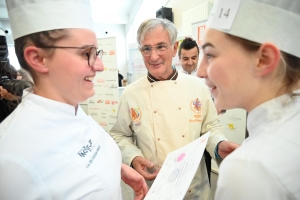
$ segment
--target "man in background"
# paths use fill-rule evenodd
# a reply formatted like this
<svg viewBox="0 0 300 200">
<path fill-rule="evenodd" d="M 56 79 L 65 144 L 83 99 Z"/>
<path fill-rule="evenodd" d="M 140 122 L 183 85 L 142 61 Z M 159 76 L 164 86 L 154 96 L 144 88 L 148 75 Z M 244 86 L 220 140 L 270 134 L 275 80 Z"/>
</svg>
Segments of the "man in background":
<svg viewBox="0 0 300 200">
<path fill-rule="evenodd" d="M 199 54 L 199 48 L 196 42 L 196 41 L 191 38 L 185 38 L 179 47 L 178 54 L 180 62 L 181 62 L 182 68 L 181 72 L 185 73 L 186 74 L 196 76 L 197 66 L 198 66 Z"/>
<path fill-rule="evenodd" d="M 191 38 L 185 38 L 182 42 L 179 47 L 178 54 L 179 59 L 181 63 L 182 68 L 181 72 L 182 72 L 189 75 L 196 76 L 197 66 L 198 66 L 199 54 L 199 48 L 196 42 L 196 41 Z M 211 157 L 207 150 L 205 148 L 204 154 L 208 177 L 210 183 L 211 183 L 210 179 L 211 167 Z"/>
</svg>

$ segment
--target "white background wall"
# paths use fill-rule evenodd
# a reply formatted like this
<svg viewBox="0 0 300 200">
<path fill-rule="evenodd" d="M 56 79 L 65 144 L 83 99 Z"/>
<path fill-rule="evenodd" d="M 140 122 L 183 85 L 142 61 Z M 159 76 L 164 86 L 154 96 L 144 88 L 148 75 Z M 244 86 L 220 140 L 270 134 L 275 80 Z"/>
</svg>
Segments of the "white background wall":
<svg viewBox="0 0 300 200">
<path fill-rule="evenodd" d="M 182 34 L 182 13 L 191 9 L 208 1 L 213 2 L 215 1 L 213 0 L 169 0 L 166 5 L 165 7 L 169 7 L 173 9 L 172 10 L 174 17 L 174 23 L 178 30 L 178 36 L 185 36 L 183 35 Z"/>
<path fill-rule="evenodd" d="M 111 24 L 95 24 L 95 30 L 97 38 L 102 38 L 114 36 L 116 39 L 116 44 L 117 60 L 118 68 L 121 74 L 126 78 L 127 74 L 127 53 L 126 44 L 125 29 L 125 25 Z M 107 34 L 104 32 L 108 32 Z"/>
<path fill-rule="evenodd" d="M 1 19 L 2 24 L 3 28 L 6 28 L 4 29 L 9 31 L 8 35 L 6 35 L 7 44 L 9 44 L 13 45 L 14 44 L 13 35 L 12 37 L 11 27 L 9 21 L 10 20 Z"/>
</svg>

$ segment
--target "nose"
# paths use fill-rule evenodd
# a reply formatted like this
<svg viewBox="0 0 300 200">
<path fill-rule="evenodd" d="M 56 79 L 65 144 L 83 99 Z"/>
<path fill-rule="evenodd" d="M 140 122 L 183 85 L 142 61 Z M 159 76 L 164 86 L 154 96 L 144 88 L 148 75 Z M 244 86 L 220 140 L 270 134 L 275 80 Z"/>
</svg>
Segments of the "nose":
<svg viewBox="0 0 300 200">
<path fill-rule="evenodd" d="M 155 48 L 152 48 L 151 51 L 150 59 L 152 60 L 156 60 L 160 57 L 159 56 Z"/>
<path fill-rule="evenodd" d="M 197 70 L 197 76 L 200 78 L 207 78 L 208 77 L 207 74 L 207 67 L 203 61 L 204 60 L 202 60 Z"/>
<path fill-rule="evenodd" d="M 189 58 L 187 63 L 190 65 L 194 64 L 193 63 L 193 60 L 190 58 Z"/>
<path fill-rule="evenodd" d="M 94 66 L 91 68 L 95 71 L 100 71 L 100 72 L 104 70 L 104 66 L 101 59 L 97 56 Z"/>
</svg>

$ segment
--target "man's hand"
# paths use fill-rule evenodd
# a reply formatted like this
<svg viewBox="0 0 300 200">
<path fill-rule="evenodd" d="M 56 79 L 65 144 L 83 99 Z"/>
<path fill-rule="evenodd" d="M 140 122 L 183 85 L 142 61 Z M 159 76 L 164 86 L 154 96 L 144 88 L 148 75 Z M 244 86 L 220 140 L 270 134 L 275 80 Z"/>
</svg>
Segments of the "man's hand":
<svg viewBox="0 0 300 200">
<path fill-rule="evenodd" d="M 152 163 L 148 160 L 143 157 L 139 156 L 138 156 L 134 158 L 132 162 L 132 165 L 136 171 L 140 173 L 146 180 L 151 180 L 155 179 L 159 171 L 159 169 L 154 169 L 154 164 Z M 148 172 L 147 168 L 151 169 L 155 172 L 152 173 Z"/>
<path fill-rule="evenodd" d="M 124 164 L 122 164 L 121 171 L 121 177 L 123 181 L 133 189 L 135 193 L 135 197 L 134 200 L 141 200 L 144 198 L 148 191 L 148 187 L 146 183 L 144 178 L 137 172 L 129 166 Z"/>
<path fill-rule="evenodd" d="M 219 156 L 223 159 L 237 148 L 241 145 L 231 142 L 227 141 L 223 141 L 218 144 L 218 152 Z"/>
</svg>

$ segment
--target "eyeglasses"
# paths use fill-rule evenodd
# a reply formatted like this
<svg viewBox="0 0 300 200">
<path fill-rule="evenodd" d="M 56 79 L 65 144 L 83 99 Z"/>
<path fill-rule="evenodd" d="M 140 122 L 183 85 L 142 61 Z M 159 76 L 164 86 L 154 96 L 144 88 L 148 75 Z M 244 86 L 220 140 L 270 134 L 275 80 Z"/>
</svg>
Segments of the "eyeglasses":
<svg viewBox="0 0 300 200">
<path fill-rule="evenodd" d="M 147 46 L 140 48 L 140 52 L 141 52 L 143 56 L 151 56 L 152 52 L 152 49 L 155 49 L 156 53 L 161 56 L 161 55 L 165 54 L 166 50 L 172 45 L 156 45 L 158 46 L 150 47 L 152 46 Z"/>
<path fill-rule="evenodd" d="M 61 48 L 65 49 L 63 48 L 80 49 L 85 49 L 88 51 L 84 53 L 87 55 L 88 59 L 88 65 L 91 67 L 93 67 L 95 63 L 97 56 L 101 59 L 102 59 L 103 51 L 104 50 L 96 50 L 98 49 L 94 46 L 90 46 L 76 47 L 57 46 L 43 46 L 39 48 Z"/>
</svg>

